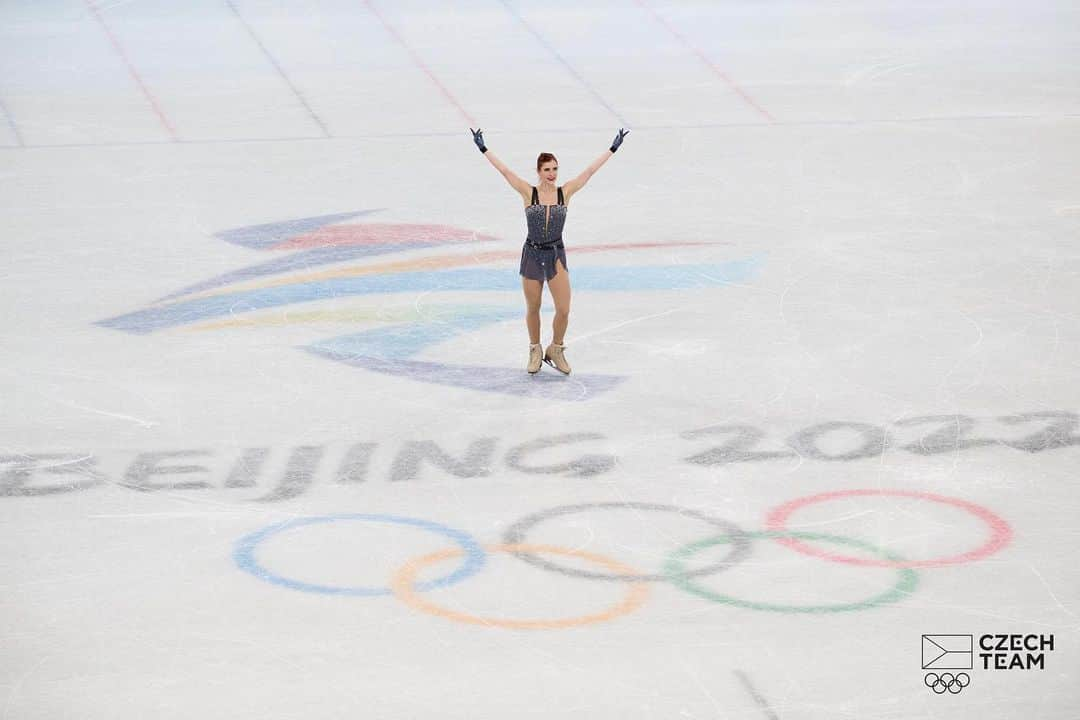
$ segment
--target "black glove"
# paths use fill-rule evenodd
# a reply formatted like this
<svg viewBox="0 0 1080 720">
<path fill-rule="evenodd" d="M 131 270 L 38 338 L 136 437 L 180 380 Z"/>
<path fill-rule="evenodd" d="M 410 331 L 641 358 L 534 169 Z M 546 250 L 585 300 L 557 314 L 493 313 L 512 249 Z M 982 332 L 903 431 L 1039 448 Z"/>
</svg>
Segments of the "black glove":
<svg viewBox="0 0 1080 720">
<path fill-rule="evenodd" d="M 616 137 L 614 138 L 613 143 L 610 148 L 610 152 L 616 152 L 619 147 L 622 143 L 624 138 L 630 131 L 625 129 L 620 128 Z"/>
<path fill-rule="evenodd" d="M 474 140 L 481 153 L 486 153 L 488 149 L 485 144 L 483 138 L 481 128 L 474 131 L 470 128 L 472 132 Z"/>
</svg>

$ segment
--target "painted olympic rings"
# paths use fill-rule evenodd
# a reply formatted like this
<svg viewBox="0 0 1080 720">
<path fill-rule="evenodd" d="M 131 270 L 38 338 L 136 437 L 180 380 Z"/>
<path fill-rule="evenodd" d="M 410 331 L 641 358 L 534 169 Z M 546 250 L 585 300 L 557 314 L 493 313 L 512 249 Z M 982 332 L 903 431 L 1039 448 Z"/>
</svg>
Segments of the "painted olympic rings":
<svg viewBox="0 0 1080 720">
<path fill-rule="evenodd" d="M 648 595 L 649 587 L 644 581 L 630 582 L 627 597 L 604 612 L 563 619 L 547 620 L 512 620 L 480 617 L 446 609 L 420 597 L 413 588 L 415 577 L 422 568 L 462 554 L 460 550 L 445 550 L 416 559 L 408 563 L 397 572 L 391 582 L 395 595 L 405 603 L 417 609 L 431 614 L 466 623 L 520 629 L 550 629 L 572 627 L 607 621 L 634 611 L 643 604 Z M 633 569 L 603 556 L 584 551 L 545 545 L 519 544 L 503 544 L 484 547 L 491 552 L 526 553 L 547 553 L 588 560 L 618 573 L 633 576 Z"/>
<path fill-rule="evenodd" d="M 439 579 L 425 583 L 421 589 L 430 589 L 458 582 L 478 572 L 484 564 L 486 556 L 479 544 L 470 536 L 462 531 L 424 520 L 399 516 L 371 514 L 345 514 L 294 519 L 276 524 L 241 538 L 234 551 L 234 560 L 240 568 L 266 581 L 294 589 L 327 594 L 366 596 L 391 595 L 391 588 L 341 587 L 308 583 L 280 576 L 265 569 L 255 560 L 255 551 L 259 544 L 270 537 L 297 527 L 345 520 L 397 524 L 409 526 L 446 536 L 458 545 L 464 552 L 465 560 L 462 566 L 452 573 Z"/>
<path fill-rule="evenodd" d="M 779 537 L 777 541 L 799 552 L 839 562 L 861 565 L 888 567 L 933 567 L 983 559 L 1007 545 L 1012 535 L 1011 528 L 1006 521 L 986 508 L 962 499 L 916 491 L 875 489 L 859 489 L 828 492 L 793 500 L 774 509 L 767 515 L 766 528 L 773 531 L 787 531 L 786 523 L 793 512 L 808 505 L 838 498 L 868 496 L 888 496 L 916 498 L 961 508 L 982 520 L 991 530 L 990 536 L 980 547 L 958 555 L 935 559 L 902 561 L 898 560 L 876 560 L 830 553 L 807 544 L 796 537 Z"/>
<path fill-rule="evenodd" d="M 293 519 L 272 525 L 240 538 L 232 554 L 238 567 L 262 580 L 304 592 L 359 596 L 393 596 L 412 608 L 458 622 L 515 629 L 543 629 L 572 627 L 611 620 L 636 610 L 647 598 L 650 581 L 664 581 L 699 597 L 736 607 L 773 612 L 820 613 L 866 609 L 899 601 L 914 591 L 918 581 L 914 569 L 981 559 L 1005 546 L 1013 534 L 1007 522 L 989 510 L 966 500 L 913 491 L 872 489 L 839 491 L 814 495 L 790 501 L 768 512 L 765 531 L 747 532 L 727 520 L 671 505 L 630 502 L 600 502 L 560 506 L 526 516 L 512 524 L 504 534 L 503 543 L 485 546 L 466 532 L 422 519 L 382 514 L 345 514 Z M 264 540 L 307 526 L 340 521 L 386 523 L 414 528 L 446 537 L 457 546 L 412 559 L 393 572 L 388 587 L 341 587 L 311 583 L 285 577 L 263 567 L 256 559 L 256 551 Z M 983 520 L 991 529 L 991 537 L 978 549 L 952 557 L 910 561 L 858 539 L 785 529 L 784 525 L 792 513 L 807 505 L 841 497 L 882 496 L 915 497 L 961 508 Z M 628 582 L 627 593 L 621 601 L 600 612 L 559 619 L 520 619 L 486 618 L 442 607 L 421 596 L 422 592 L 451 585 L 478 573 L 485 565 L 488 552 L 507 553 L 549 571 L 594 580 Z M 868 599 L 846 603 L 798 606 L 746 600 L 699 586 L 694 579 L 726 570 L 749 555 L 752 541 L 767 538 L 807 554 L 848 564 L 888 567 L 898 570 L 894 586 Z M 544 520 L 593 509 L 625 509 L 678 514 L 700 520 L 721 531 L 673 551 L 658 573 L 643 572 L 602 555 L 564 547 L 524 542 L 524 534 Z M 719 545 L 730 545 L 730 550 L 722 560 L 695 570 L 686 570 L 685 561 L 700 551 Z M 971 678 L 944 674 L 926 682 L 936 693 L 959 692 Z M 422 569 L 456 558 L 463 558 L 458 569 L 431 581 L 416 582 Z M 822 551 L 808 542 L 823 542 L 868 552 L 878 558 L 865 558 Z M 604 572 L 586 571 L 550 562 L 539 555 L 554 555 L 598 565 Z"/>
<path fill-rule="evenodd" d="M 861 610 L 898 601 L 910 595 L 917 585 L 917 574 L 909 568 L 899 568 L 897 582 L 886 591 L 868 599 L 856 602 L 827 605 L 792 605 L 768 603 L 743 600 L 696 585 L 679 572 L 682 566 L 682 560 L 704 549 L 729 542 L 728 538 L 722 536 L 693 543 L 677 550 L 668 560 L 666 566 L 672 571 L 675 584 L 679 587 L 699 596 L 719 603 L 756 610 L 797 613 L 822 613 Z M 795 537 L 805 540 L 820 540 L 866 550 L 893 561 L 901 561 L 898 556 L 859 540 L 826 534 L 789 531 L 766 531 L 750 533 L 753 538 Z"/>
<path fill-rule="evenodd" d="M 937 694 L 943 694 L 947 691 L 953 694 L 959 694 L 961 690 L 970 685 L 971 680 L 968 673 L 962 672 L 954 676 L 950 672 L 942 673 L 940 676 L 932 672 L 924 675 L 924 684 L 931 689 Z"/>
<path fill-rule="evenodd" d="M 602 502 L 561 506 L 529 515 L 512 525 L 504 534 L 504 544 L 523 544 L 525 534 L 536 525 L 545 520 L 564 515 L 595 509 L 626 509 L 670 512 L 698 519 L 721 529 L 731 541 L 732 549 L 723 560 L 700 569 L 680 572 L 680 577 L 698 577 L 719 572 L 745 559 L 750 553 L 750 543 L 746 532 L 729 521 L 692 510 L 671 505 L 631 502 Z M 515 552 L 516 557 L 546 569 L 572 576 L 608 580 L 634 580 L 665 581 L 674 579 L 666 573 L 651 574 L 636 574 L 598 573 L 563 566 L 548 562 L 529 552 Z"/>
</svg>

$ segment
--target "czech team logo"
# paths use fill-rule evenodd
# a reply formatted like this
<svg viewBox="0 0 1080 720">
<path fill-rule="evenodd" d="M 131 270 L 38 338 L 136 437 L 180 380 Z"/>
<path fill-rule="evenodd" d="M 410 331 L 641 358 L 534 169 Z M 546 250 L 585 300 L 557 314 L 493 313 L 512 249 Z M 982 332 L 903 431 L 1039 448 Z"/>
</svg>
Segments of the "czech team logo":
<svg viewBox="0 0 1080 720">
<path fill-rule="evenodd" d="M 508 332 L 520 333 L 523 314 L 517 265 L 521 245 L 449 225 L 352 222 L 377 210 L 324 215 L 232 229 L 215 235 L 226 242 L 275 257 L 171 292 L 141 310 L 99 321 L 98 325 L 141 335 L 174 330 L 217 332 L 256 327 L 340 324 L 364 329 L 316 341 L 298 348 L 329 361 L 415 381 L 496 393 L 580 402 L 610 390 L 626 379 L 621 375 L 580 373 L 569 379 L 548 374 L 528 376 L 521 367 L 443 362 L 435 351 L 442 343 L 505 322 Z M 625 254 L 644 250 L 720 244 L 705 241 L 587 244 L 573 246 L 573 256 L 583 260 L 591 254 L 620 254 L 615 264 L 580 263 L 572 269 L 574 292 L 638 292 L 717 287 L 751 280 L 762 260 L 758 256 L 715 264 L 629 264 Z M 449 293 L 491 293 L 496 302 L 449 302 L 441 299 Z M 387 307 L 387 296 L 397 293 L 412 301 L 406 308 Z M 378 296 L 378 301 L 348 305 L 351 299 Z M 485 358 L 473 343 L 468 358 Z M 405 257 L 378 257 L 407 253 Z"/>
</svg>

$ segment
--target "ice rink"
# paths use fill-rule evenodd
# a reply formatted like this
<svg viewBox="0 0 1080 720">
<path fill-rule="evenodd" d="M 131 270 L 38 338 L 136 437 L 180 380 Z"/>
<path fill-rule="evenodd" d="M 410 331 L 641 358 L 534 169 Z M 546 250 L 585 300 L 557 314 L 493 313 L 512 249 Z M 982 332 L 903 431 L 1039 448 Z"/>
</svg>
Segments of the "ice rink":
<svg viewBox="0 0 1080 720">
<path fill-rule="evenodd" d="M 1073 2 L 698 1 L 8 0 L 0 4 L 0 304 L 5 326 L 0 347 L 0 720 L 716 720 L 1073 720 L 1080 711 L 1080 488 L 1080 6 Z M 620 126 L 631 130 L 621 148 L 570 201 L 565 236 L 573 298 L 565 350 L 574 372 L 525 373 L 528 347 L 518 263 L 526 228 L 522 201 L 475 146 L 469 128 L 482 127 L 489 150 L 533 185 L 538 153 L 556 153 L 562 185 L 606 152 Z M 545 289 L 542 343 L 551 342 L 552 300 Z"/>
</svg>

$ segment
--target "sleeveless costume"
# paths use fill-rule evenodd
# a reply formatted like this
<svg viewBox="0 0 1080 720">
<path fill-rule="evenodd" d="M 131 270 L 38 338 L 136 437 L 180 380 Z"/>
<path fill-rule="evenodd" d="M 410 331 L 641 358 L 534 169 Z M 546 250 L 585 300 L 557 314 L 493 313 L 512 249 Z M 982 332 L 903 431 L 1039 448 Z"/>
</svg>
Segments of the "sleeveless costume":
<svg viewBox="0 0 1080 720">
<path fill-rule="evenodd" d="M 522 276 L 542 282 L 549 280 L 556 275 L 556 258 L 566 267 L 566 255 L 562 236 L 567 210 L 564 200 L 562 187 L 557 187 L 557 205 L 540 205 L 537 188 L 533 185 L 532 190 L 531 204 L 525 208 L 528 232 L 522 251 L 519 271 Z"/>
</svg>

